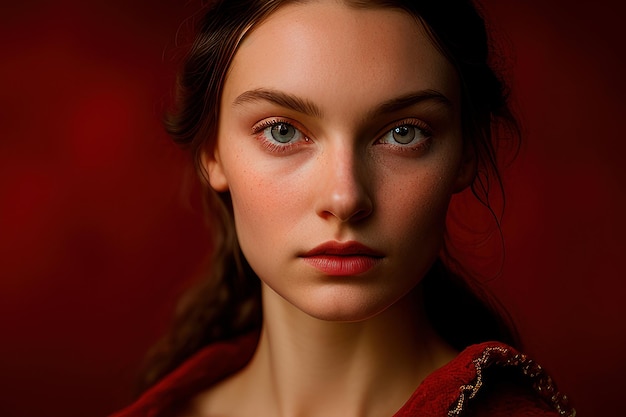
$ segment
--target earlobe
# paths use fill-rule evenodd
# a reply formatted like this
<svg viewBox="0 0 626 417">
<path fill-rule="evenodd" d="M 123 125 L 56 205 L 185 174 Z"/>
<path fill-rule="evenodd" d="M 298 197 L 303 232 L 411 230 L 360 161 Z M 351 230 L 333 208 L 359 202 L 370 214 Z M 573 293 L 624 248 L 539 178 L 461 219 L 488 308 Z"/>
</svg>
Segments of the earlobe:
<svg viewBox="0 0 626 417">
<path fill-rule="evenodd" d="M 477 173 L 477 161 L 473 149 L 464 149 L 464 154 L 461 162 L 459 168 L 455 184 L 454 191 L 456 194 L 464 190 L 471 185 L 475 178 Z"/>
<path fill-rule="evenodd" d="M 218 150 L 214 149 L 213 151 L 203 150 L 201 156 L 202 167 L 208 177 L 209 184 L 215 191 L 220 192 L 229 191 L 228 183 L 219 154 Z"/>
</svg>

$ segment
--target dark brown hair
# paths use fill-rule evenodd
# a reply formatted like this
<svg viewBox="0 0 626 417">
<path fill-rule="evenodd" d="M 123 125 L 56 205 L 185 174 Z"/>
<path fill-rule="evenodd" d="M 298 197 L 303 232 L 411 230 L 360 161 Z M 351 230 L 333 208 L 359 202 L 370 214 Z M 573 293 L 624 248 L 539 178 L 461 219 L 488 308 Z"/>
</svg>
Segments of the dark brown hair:
<svg viewBox="0 0 626 417">
<path fill-rule="evenodd" d="M 193 353 L 209 343 L 234 337 L 261 328 L 260 283 L 238 247 L 233 224 L 231 203 L 228 193 L 217 195 L 205 182 L 207 218 L 212 234 L 213 252 L 205 275 L 181 300 L 170 332 L 152 351 L 142 386 L 146 388 L 172 370 Z M 506 88 L 490 65 L 490 45 L 484 21 L 474 4 L 468 0 L 437 0 L 355 1 L 345 0 L 350 7 L 391 7 L 405 10 L 423 24 L 435 44 L 456 68 L 462 84 L 462 122 L 465 145 L 477 158 L 477 174 L 471 188 L 478 199 L 489 207 L 489 184 L 501 185 L 496 159 L 499 138 L 493 134 L 501 125 L 517 132 L 517 125 L 507 104 Z M 179 76 L 174 110 L 166 117 L 166 127 L 175 142 L 188 149 L 194 159 L 197 171 L 206 176 L 200 163 L 201 151 L 211 146 L 216 138 L 220 99 L 224 80 L 232 59 L 242 38 L 275 10 L 291 0 L 220 0 L 206 5 Z M 426 312 L 435 329 L 455 348 L 461 349 L 472 343 L 493 339 L 515 344 L 517 340 L 514 333 L 477 282 L 450 270 L 451 258 L 442 250 L 442 257 L 436 261 L 422 283 Z"/>
</svg>

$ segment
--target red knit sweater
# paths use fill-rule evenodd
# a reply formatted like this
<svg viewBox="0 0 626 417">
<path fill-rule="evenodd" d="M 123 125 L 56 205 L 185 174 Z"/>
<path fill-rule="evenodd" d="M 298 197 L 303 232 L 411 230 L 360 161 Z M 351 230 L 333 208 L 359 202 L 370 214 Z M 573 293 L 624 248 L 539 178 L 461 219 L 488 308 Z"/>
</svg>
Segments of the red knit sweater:
<svg viewBox="0 0 626 417">
<path fill-rule="evenodd" d="M 551 379 L 538 364 L 509 346 L 494 341 L 468 347 L 451 362 L 429 375 L 420 385 L 399 411 L 392 417 L 406 417 L 507 416 L 511 417 L 556 416 L 575 416 L 575 411 L 568 405 L 567 398 L 558 392 Z M 244 367 L 251 358 L 256 347 L 257 335 L 248 335 L 232 341 L 217 343 L 203 349 L 141 396 L 136 402 L 110 417 L 175 417 L 195 395 Z"/>
</svg>

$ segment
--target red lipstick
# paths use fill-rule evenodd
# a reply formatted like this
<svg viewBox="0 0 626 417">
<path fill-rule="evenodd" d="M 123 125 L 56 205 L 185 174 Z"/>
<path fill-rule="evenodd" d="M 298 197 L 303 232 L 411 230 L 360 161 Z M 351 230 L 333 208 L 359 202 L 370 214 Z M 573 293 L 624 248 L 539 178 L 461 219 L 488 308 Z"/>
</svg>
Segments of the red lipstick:
<svg viewBox="0 0 626 417">
<path fill-rule="evenodd" d="M 331 241 L 320 245 L 303 254 L 300 256 L 306 263 L 327 275 L 332 276 L 349 276 L 361 274 L 366 272 L 373 268 L 385 255 L 356 241 L 344 242 Z"/>
</svg>

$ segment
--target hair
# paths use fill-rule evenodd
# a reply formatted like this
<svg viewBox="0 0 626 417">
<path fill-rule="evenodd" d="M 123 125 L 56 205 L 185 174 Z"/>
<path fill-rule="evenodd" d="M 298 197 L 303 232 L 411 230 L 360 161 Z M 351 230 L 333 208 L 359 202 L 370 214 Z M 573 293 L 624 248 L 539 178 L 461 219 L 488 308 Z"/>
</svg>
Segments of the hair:
<svg viewBox="0 0 626 417">
<path fill-rule="evenodd" d="M 492 52 L 484 20 L 471 0 L 345 0 L 346 5 L 357 8 L 377 8 L 390 7 L 404 10 L 414 16 L 426 29 L 433 42 L 455 67 L 461 82 L 462 129 L 466 151 L 474 153 L 477 163 L 477 172 L 471 188 L 477 199 L 491 211 L 489 200 L 490 184 L 502 185 L 496 158 L 500 137 L 493 133 L 504 127 L 515 133 L 520 131 L 508 104 L 508 90 L 491 66 Z M 142 389 L 149 387 L 205 345 L 221 340 L 229 339 L 260 329 L 262 320 L 260 282 L 240 250 L 235 232 L 229 193 L 215 193 L 204 180 L 206 216 L 212 238 L 212 256 L 202 278 L 180 299 L 171 330 L 151 351 L 142 382 Z M 205 5 L 194 40 L 188 51 L 177 81 L 174 109 L 166 115 L 165 126 L 174 141 L 190 152 L 198 172 L 206 178 L 200 159 L 201 152 L 215 144 L 221 95 L 226 75 L 239 44 L 248 32 L 283 5 L 294 0 L 217 0 Z M 445 249 L 421 282 L 426 313 L 435 330 L 453 347 L 460 350 L 471 344 L 496 339 L 514 345 L 518 344 L 518 338 L 506 314 L 486 292 L 480 283 L 466 274 L 452 272 L 454 261 Z"/>
</svg>

